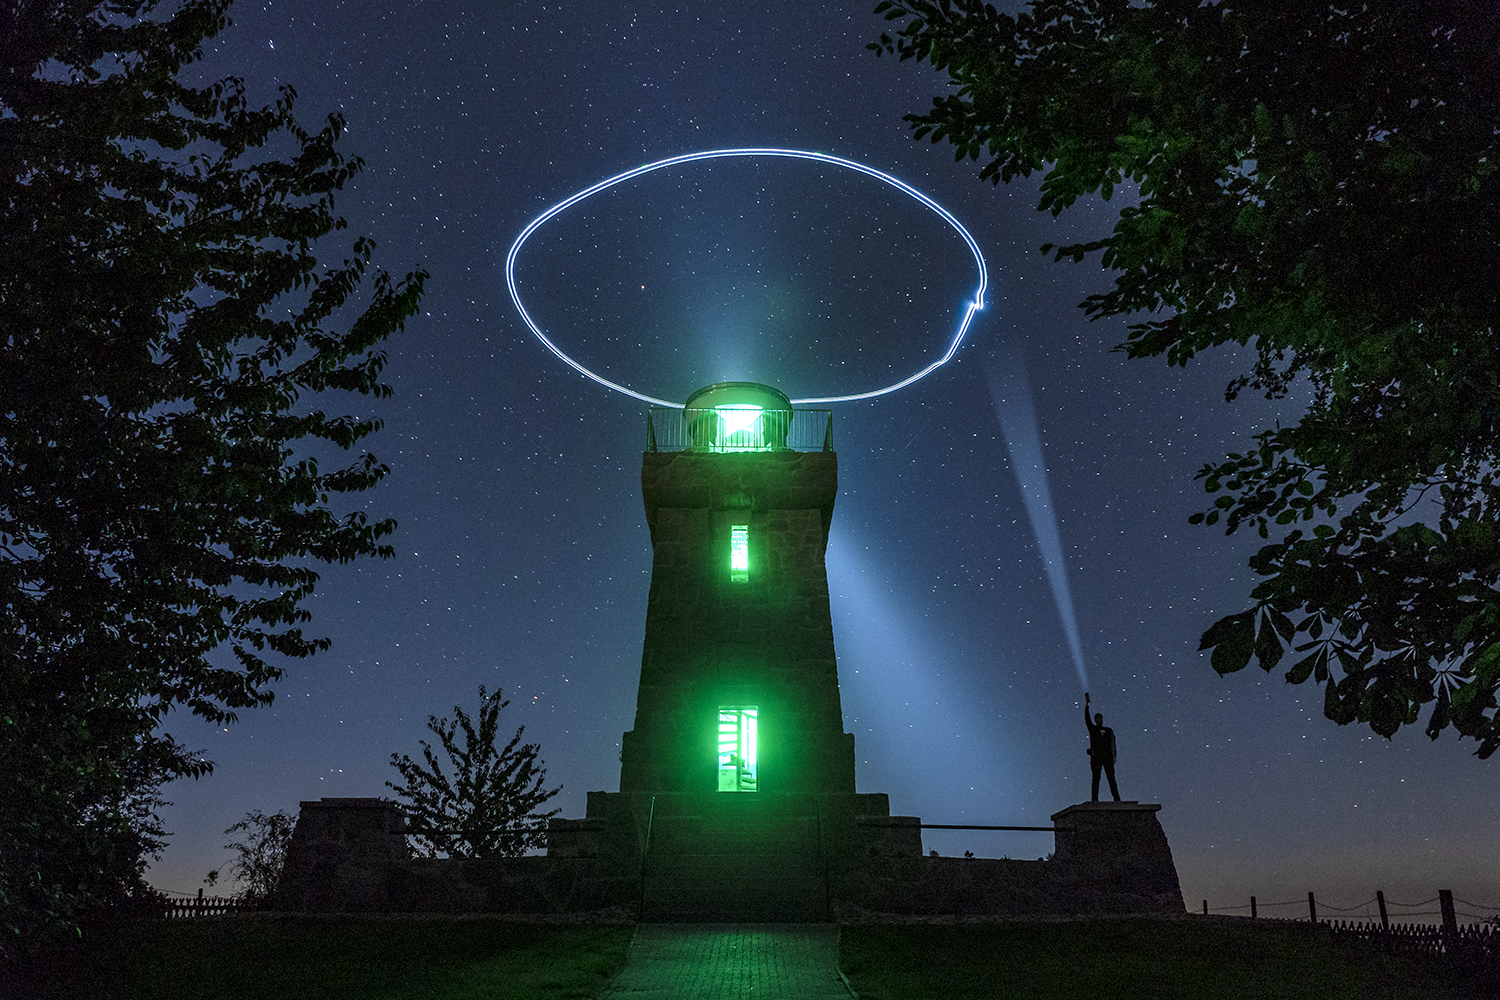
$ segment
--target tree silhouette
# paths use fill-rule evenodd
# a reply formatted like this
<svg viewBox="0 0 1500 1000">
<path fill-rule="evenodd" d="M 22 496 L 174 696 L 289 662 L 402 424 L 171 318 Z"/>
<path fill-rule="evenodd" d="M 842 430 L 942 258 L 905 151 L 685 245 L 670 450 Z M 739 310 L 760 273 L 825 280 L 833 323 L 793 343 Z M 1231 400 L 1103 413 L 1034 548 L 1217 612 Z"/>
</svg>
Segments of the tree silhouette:
<svg viewBox="0 0 1500 1000">
<path fill-rule="evenodd" d="M 1046 251 L 1078 262 L 1097 252 L 1115 287 L 1082 303 L 1089 317 L 1134 316 L 1122 352 L 1184 365 L 1200 351 L 1227 344 L 1251 347 L 1256 361 L 1225 393 L 1254 389 L 1276 398 L 1306 378 L 1308 404 L 1300 419 L 1261 431 L 1240 452 L 1204 466 L 1198 476 L 1216 500 L 1190 521 L 1253 529 L 1269 541 L 1249 563 L 1263 579 L 1250 593 L 1251 608 L 1215 623 L 1201 638 L 1220 674 L 1240 670 L 1254 658 L 1268 672 L 1293 650 L 1287 681 L 1323 684 L 1326 717 L 1340 724 L 1359 722 L 1388 737 L 1431 705 L 1426 732 L 1434 739 L 1449 725 L 1479 742 L 1480 758 L 1500 750 L 1496 711 L 1500 674 L 1500 322 L 1500 23 L 1491 4 L 1400 0 L 1279 4 L 1250 0 L 1035 0 L 1013 17 L 980 0 L 886 0 L 874 8 L 896 27 L 870 48 L 932 63 L 952 86 L 926 113 L 907 116 L 916 137 L 952 143 L 958 158 L 985 159 L 979 176 L 997 183 L 1042 170 L 1040 207 L 1057 215 L 1093 193 L 1107 200 L 1123 184 L 1133 194 L 1108 237 Z"/>
<path fill-rule="evenodd" d="M 294 815 L 281 810 L 268 815 L 258 810 L 251 810 L 242 819 L 225 830 L 225 835 L 244 834 L 244 839 L 226 844 L 226 849 L 235 851 L 236 855 L 229 865 L 229 875 L 241 884 L 234 898 L 259 905 L 272 897 L 280 880 L 296 819 Z M 216 885 L 220 872 L 214 869 L 204 880 L 207 885 Z"/>
<path fill-rule="evenodd" d="M 151 804 L 162 781 L 212 769 L 162 727 L 177 707 L 220 726 L 235 721 L 237 710 L 269 704 L 286 660 L 327 648 L 328 641 L 303 634 L 318 563 L 391 554 L 382 539 L 395 525 L 336 503 L 377 483 L 388 470 L 358 449 L 347 466 L 333 461 L 380 426 L 361 402 L 362 416 L 325 413 L 328 393 L 384 398 L 382 341 L 416 311 L 425 275 L 417 271 L 398 283 L 381 271 L 360 295 L 373 247 L 361 238 L 322 265 L 317 242 L 343 227 L 332 198 L 363 166 L 338 150 L 343 123 L 336 115 L 311 131 L 298 123 L 289 86 L 272 105 L 255 109 L 239 79 L 191 84 L 206 41 L 227 28 L 229 0 L 66 0 L 38 3 L 0 1 L 0 951 L 40 933 L 75 929 L 82 912 L 140 893 L 143 859 L 161 846 Z"/>
<path fill-rule="evenodd" d="M 562 788 L 544 789 L 545 770 L 538 758 L 538 744 L 522 744 L 523 725 L 503 748 L 497 748 L 499 712 L 510 703 L 498 691 L 489 695 L 481 684 L 477 729 L 462 707 L 454 706 L 454 720 L 429 715 L 427 728 L 436 735 L 449 763 L 450 777 L 427 741 L 420 740 L 426 767 L 404 754 L 392 754 L 391 763 L 405 780 L 403 785 L 386 782 L 402 801 L 414 828 L 417 853 L 428 858 L 443 855 L 459 857 L 515 856 L 545 844 L 546 821 L 560 810 L 537 811 Z"/>
</svg>

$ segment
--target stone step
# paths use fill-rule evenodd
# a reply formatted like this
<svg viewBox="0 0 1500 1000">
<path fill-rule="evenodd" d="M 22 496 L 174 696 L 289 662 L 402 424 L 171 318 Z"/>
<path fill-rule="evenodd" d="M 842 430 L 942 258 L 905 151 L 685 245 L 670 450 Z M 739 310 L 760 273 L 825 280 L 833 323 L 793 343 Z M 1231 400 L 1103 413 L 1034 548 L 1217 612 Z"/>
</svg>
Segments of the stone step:
<svg viewBox="0 0 1500 1000">
<path fill-rule="evenodd" d="M 692 813 L 657 815 L 652 825 L 650 853 L 645 870 L 643 920 L 654 922 L 816 922 L 828 919 L 828 898 L 817 816 L 788 812 L 783 803 L 746 797 L 702 801 Z"/>
<path fill-rule="evenodd" d="M 740 924 L 749 923 L 822 923 L 830 920 L 830 911 L 825 902 L 797 901 L 792 903 L 773 903 L 733 906 L 718 903 L 704 908 L 683 907 L 679 908 L 649 907 L 643 913 L 643 923 L 662 923 Z"/>
<path fill-rule="evenodd" d="M 665 856 L 653 855 L 647 862 L 645 870 L 648 876 L 659 873 L 679 878 L 714 877 L 729 879 L 761 880 L 772 883 L 814 876 L 821 878 L 824 867 L 821 860 L 816 854 L 765 855 L 688 854 Z"/>
<path fill-rule="evenodd" d="M 643 919 L 656 922 L 759 921 L 790 922 L 820 921 L 826 919 L 828 906 L 825 875 L 821 861 L 815 856 L 779 856 L 771 864 L 763 857 L 733 857 L 722 855 L 682 855 L 650 859 L 646 867 L 643 903 Z"/>
<path fill-rule="evenodd" d="M 788 822 L 784 821 L 724 822 L 712 821 L 697 817 L 681 817 L 654 824 L 651 833 L 651 850 L 654 855 L 686 853 L 715 854 L 779 854 L 817 852 L 819 844 L 819 832 L 815 820 Z"/>
</svg>

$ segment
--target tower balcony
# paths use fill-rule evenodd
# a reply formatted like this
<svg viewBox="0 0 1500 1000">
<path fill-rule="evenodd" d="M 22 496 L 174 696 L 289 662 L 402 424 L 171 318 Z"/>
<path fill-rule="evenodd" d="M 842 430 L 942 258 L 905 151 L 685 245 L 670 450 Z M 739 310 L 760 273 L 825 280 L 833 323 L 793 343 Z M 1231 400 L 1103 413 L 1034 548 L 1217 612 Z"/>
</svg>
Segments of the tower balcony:
<svg viewBox="0 0 1500 1000">
<path fill-rule="evenodd" d="M 687 399 L 684 408 L 652 407 L 647 412 L 647 452 L 735 453 L 789 451 L 832 451 L 831 410 L 795 410 L 784 393 L 761 384 L 725 381 L 700 389 Z"/>
</svg>

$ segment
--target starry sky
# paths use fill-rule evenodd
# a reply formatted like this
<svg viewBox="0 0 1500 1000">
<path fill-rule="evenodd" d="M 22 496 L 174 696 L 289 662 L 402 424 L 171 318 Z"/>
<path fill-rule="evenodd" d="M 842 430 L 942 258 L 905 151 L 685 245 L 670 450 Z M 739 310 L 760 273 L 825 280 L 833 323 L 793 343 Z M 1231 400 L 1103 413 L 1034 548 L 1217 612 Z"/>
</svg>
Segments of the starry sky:
<svg viewBox="0 0 1500 1000">
<path fill-rule="evenodd" d="M 750 146 L 813 149 L 889 171 L 941 202 L 976 236 L 991 269 L 988 302 L 954 361 L 902 392 L 833 408 L 841 484 L 827 556 L 846 730 L 856 735 L 858 790 L 889 792 L 893 812 L 939 823 L 1035 825 L 1090 794 L 1081 682 L 1057 593 L 1070 596 L 1088 689 L 1117 735 L 1122 796 L 1158 803 L 1189 907 L 1230 908 L 1318 900 L 1361 913 L 1378 888 L 1398 903 L 1428 901 L 1440 887 L 1481 906 L 1500 902 L 1500 879 L 1490 858 L 1500 811 L 1496 768 L 1450 734 L 1433 744 L 1417 729 L 1388 740 L 1323 719 L 1321 693 L 1251 669 L 1221 680 L 1196 645 L 1204 627 L 1247 606 L 1253 540 L 1186 523 L 1207 501 L 1192 475 L 1272 421 L 1296 415 L 1297 400 L 1223 402 L 1223 387 L 1247 362 L 1230 352 L 1200 357 L 1185 371 L 1112 353 L 1124 323 L 1086 323 L 1075 304 L 1109 282 L 1096 262 L 1053 264 L 1036 248 L 1106 234 L 1120 200 L 1084 202 L 1058 220 L 1035 211 L 1038 177 L 992 188 L 946 147 L 912 141 L 901 115 L 925 108 L 944 82 L 931 68 L 874 56 L 863 47 L 882 30 L 868 3 L 494 3 L 283 0 L 239 4 L 197 73 L 244 76 L 261 103 L 295 85 L 304 123 L 338 110 L 349 123 L 344 148 L 367 164 L 336 205 L 389 271 L 430 270 L 422 313 L 388 343 L 391 397 L 368 412 L 385 422 L 370 448 L 392 468 L 386 483 L 351 503 L 399 521 L 395 559 L 326 568 L 310 610 L 331 651 L 289 666 L 274 705 L 215 730 L 180 712 L 164 728 L 216 762 L 212 777 L 168 786 L 170 846 L 149 875 L 158 888 L 190 893 L 228 859 L 223 831 L 250 809 L 294 811 L 304 798 L 387 795 L 391 752 L 417 752 L 427 716 L 475 704 L 480 683 L 512 698 L 501 722 L 539 743 L 564 816 L 583 816 L 587 790 L 618 788 L 620 734 L 632 726 L 651 559 L 638 482 L 646 405 L 585 380 L 548 353 L 521 323 L 504 287 L 504 255 L 527 222 L 568 195 L 634 166 L 697 150 Z M 903 378 L 943 352 L 977 276 L 966 246 L 937 215 L 871 178 L 803 160 L 705 162 L 653 173 L 565 211 L 529 241 L 516 271 L 528 309 L 566 351 L 620 383 L 673 400 L 721 378 L 770 382 L 796 397 L 860 391 Z M 926 831 L 925 846 L 946 853 L 1039 858 L 1052 850 L 1050 835 Z M 1054 526 L 1057 552 L 1045 556 L 1030 511 Z M 1038 448 L 1011 451 L 1032 425 Z"/>
</svg>

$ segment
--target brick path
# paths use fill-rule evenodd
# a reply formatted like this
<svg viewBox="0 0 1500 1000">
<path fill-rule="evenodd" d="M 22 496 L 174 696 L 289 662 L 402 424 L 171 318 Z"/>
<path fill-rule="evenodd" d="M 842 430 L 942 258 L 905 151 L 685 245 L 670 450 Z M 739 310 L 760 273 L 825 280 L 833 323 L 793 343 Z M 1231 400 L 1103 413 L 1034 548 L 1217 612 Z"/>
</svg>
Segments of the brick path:
<svg viewBox="0 0 1500 1000">
<path fill-rule="evenodd" d="M 830 924 L 640 924 L 632 942 L 626 966 L 601 996 L 610 1000 L 754 1000 L 761 998 L 808 1000 L 850 1000 L 854 996 L 837 972 L 838 927 Z"/>
</svg>

